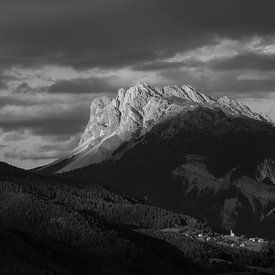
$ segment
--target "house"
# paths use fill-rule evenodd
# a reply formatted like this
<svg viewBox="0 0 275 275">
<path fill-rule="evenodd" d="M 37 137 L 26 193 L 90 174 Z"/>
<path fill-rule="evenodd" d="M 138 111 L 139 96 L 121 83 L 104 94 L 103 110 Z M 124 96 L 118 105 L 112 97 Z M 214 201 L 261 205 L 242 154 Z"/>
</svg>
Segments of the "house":
<svg viewBox="0 0 275 275">
<path fill-rule="evenodd" d="M 242 247 L 244 247 L 246 246 L 242 243 L 241 242 L 240 247 L 244 248 Z"/>
<path fill-rule="evenodd" d="M 260 238 L 258 239 L 258 243 L 263 243 L 264 241 L 264 239 Z"/>
<path fill-rule="evenodd" d="M 230 231 L 230 236 L 233 237 L 236 235 L 234 233 L 231 229 Z"/>
</svg>

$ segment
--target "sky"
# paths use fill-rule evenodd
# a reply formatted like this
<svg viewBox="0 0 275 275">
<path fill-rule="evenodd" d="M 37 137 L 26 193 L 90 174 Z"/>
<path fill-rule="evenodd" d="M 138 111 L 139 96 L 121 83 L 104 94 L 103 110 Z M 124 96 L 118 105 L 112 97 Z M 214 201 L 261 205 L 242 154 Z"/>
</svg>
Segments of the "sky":
<svg viewBox="0 0 275 275">
<path fill-rule="evenodd" d="M 26 169 L 43 165 L 59 157 L 76 146 L 89 118 L 89 106 L 93 98 L 104 95 L 114 97 L 119 87 L 126 88 L 140 81 L 144 81 L 153 86 L 176 85 L 189 84 L 204 93 L 217 98 L 224 95 L 240 100 L 256 111 L 266 113 L 275 121 L 275 0 L 77 0 L 0 0 L 0 160 Z"/>
</svg>

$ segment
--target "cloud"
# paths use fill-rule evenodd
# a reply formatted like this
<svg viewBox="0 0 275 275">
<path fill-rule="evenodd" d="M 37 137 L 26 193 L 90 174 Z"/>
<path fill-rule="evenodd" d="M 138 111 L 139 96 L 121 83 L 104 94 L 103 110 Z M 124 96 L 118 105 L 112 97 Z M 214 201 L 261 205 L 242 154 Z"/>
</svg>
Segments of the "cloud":
<svg viewBox="0 0 275 275">
<path fill-rule="evenodd" d="M 71 80 L 67 80 L 59 81 L 52 85 L 47 89 L 48 92 L 53 93 L 77 93 L 75 94 L 82 93 L 105 93 L 112 92 L 112 93 L 120 87 L 115 83 L 115 77 L 107 76 L 109 77 L 91 77 L 87 79 L 80 78 Z"/>
<path fill-rule="evenodd" d="M 269 98 L 274 91 L 275 61 L 275 18 L 273 14 L 275 9 L 275 0 L 241 0 L 152 0 L 148 1 L 124 0 L 80 0 L 78 2 L 71 0 L 47 1 L 41 0 L 1 0 L 0 5 L 0 123 L 1 157 L 21 166 L 28 167 L 45 163 L 44 155 L 48 160 L 64 152 L 61 145 L 68 143 L 83 130 L 88 119 L 90 102 L 95 97 L 105 95 L 112 97 L 121 86 L 126 88 L 139 81 L 145 81 L 154 86 L 187 83 L 206 93 L 216 97 L 227 95 L 248 100 L 252 98 Z M 259 105 L 264 110 L 264 103 Z"/>
<path fill-rule="evenodd" d="M 171 68 L 175 69 L 176 68 L 180 68 L 187 65 L 186 64 L 185 62 L 161 61 L 158 61 L 158 60 L 156 61 L 147 62 L 135 64 L 132 68 L 133 70 L 142 71 L 154 71 L 165 70 Z"/>
<path fill-rule="evenodd" d="M 249 70 L 242 73 L 237 77 L 238 82 L 239 81 L 246 80 L 270 80 L 275 79 L 275 70 L 273 71 L 259 71 L 261 70 L 249 71 Z"/>
<path fill-rule="evenodd" d="M 7 78 L 6 82 L 7 90 L 11 93 L 18 93 L 16 94 L 29 93 L 35 94 L 42 93 L 63 93 L 67 94 L 104 93 L 116 92 L 117 89 L 123 86 L 129 86 L 134 81 L 140 78 L 148 77 L 154 78 L 154 73 L 137 72 L 132 69 L 127 67 L 115 70 L 90 69 L 84 70 L 77 70 L 71 67 L 42 65 L 34 68 L 20 67 L 13 67 L 3 71 L 3 75 Z"/>
<path fill-rule="evenodd" d="M 62 135 L 62 138 L 57 138 L 54 136 L 39 136 L 32 133 L 31 131 L 13 130 L 14 131 L 2 132 L 0 139 L 0 145 L 1 149 L 0 154 L 0 159 L 18 166 L 26 168 L 32 168 L 36 166 L 40 166 L 52 161 L 68 152 L 78 144 L 79 140 L 79 135 L 71 136 Z"/>
<path fill-rule="evenodd" d="M 46 152 L 42 155 L 36 152 L 31 152 L 15 150 L 12 150 L 12 151 L 4 153 L 4 157 L 8 159 L 14 159 L 22 161 L 28 160 L 35 161 L 48 160 L 52 160 L 58 157 L 58 155 Z"/>
<path fill-rule="evenodd" d="M 38 106 L 38 105 L 26 107 L 16 106 L 7 106 L 0 110 L 0 127 L 6 131 L 27 129 L 38 135 L 59 135 L 76 134 L 83 130 L 88 119 L 89 105 L 89 101 L 85 104 L 75 105 L 77 106 L 70 105 L 65 107 L 59 104 L 54 104 L 51 106 Z"/>
<path fill-rule="evenodd" d="M 6 89 L 7 88 L 6 83 L 4 80 L 0 79 L 0 89 Z"/>
<path fill-rule="evenodd" d="M 14 130 L 6 133 L 5 134 L 2 140 L 4 142 L 14 142 L 19 141 L 26 137 L 30 134 L 29 131 L 23 130 Z"/>
<path fill-rule="evenodd" d="M 26 119 L 19 121 L 12 120 L 0 121 L 0 127 L 5 130 L 21 129 L 27 129 L 32 130 L 33 134 L 46 135 L 56 135 L 77 134 L 84 129 L 86 121 L 87 123 L 87 116 L 75 115 L 70 114 L 70 116 L 63 116 L 63 114 L 60 116 L 55 116 L 44 118 L 30 119 Z"/>
<path fill-rule="evenodd" d="M 9 95 L 0 95 L 0 109 L 8 105 L 19 106 L 29 106 L 37 104 L 30 98 L 17 98 L 13 96 Z"/>
<path fill-rule="evenodd" d="M 20 86 L 26 86 L 30 89 L 44 88 L 52 85 L 59 81 L 65 81 L 81 79 L 97 78 L 101 78 L 106 77 L 106 72 L 97 69 L 77 70 L 69 66 L 60 66 L 54 65 L 50 66 L 41 64 L 42 65 L 30 68 L 21 66 L 16 66 L 3 70 L 2 74 L 2 78 L 6 80 L 7 86 L 9 86 L 12 91 Z"/>
<path fill-rule="evenodd" d="M 264 35 L 274 33 L 275 20 L 273 14 L 275 5 L 273 0 L 260 1 L 256 0 L 223 0 L 219 1 L 209 0 L 153 0 L 149 1 L 119 0 L 112 2 L 107 0 L 95 1 L 80 0 L 77 5 L 71 0 L 51 1 L 47 3 L 41 0 L 29 0 L 22 2 L 3 0 L 0 5 L 0 13 L 1 65 L 20 65 L 29 66 L 45 64 L 55 64 L 80 68 L 103 67 L 116 68 L 130 65 L 137 62 L 157 59 L 171 56 L 178 51 L 192 49 L 212 41 L 214 36 L 227 37 L 238 39 L 243 36 Z"/>
<path fill-rule="evenodd" d="M 5 158 L 18 160 L 25 161 L 51 161 L 55 159 L 60 157 L 62 154 L 66 154 L 66 153 L 77 145 L 78 141 L 78 139 L 74 138 L 70 138 L 60 143 L 49 143 L 49 141 L 46 142 L 48 143 L 41 146 L 37 144 L 35 144 L 36 148 L 36 150 L 30 150 L 30 148 L 24 149 L 16 147 L 7 152 L 6 151 L 3 155 Z M 22 136 L 21 139 L 22 141 Z"/>
<path fill-rule="evenodd" d="M 215 70 L 227 70 L 225 71 L 234 70 L 251 70 L 274 71 L 275 69 L 275 54 L 265 54 L 249 53 L 245 53 L 247 54 L 242 54 L 234 56 L 235 57 L 220 60 L 216 60 L 211 64 L 209 64 L 209 67 Z"/>
<path fill-rule="evenodd" d="M 275 92 L 275 84 L 274 79 L 242 79 L 243 71 L 238 71 L 238 70 L 229 72 L 227 71 L 215 71 L 208 68 L 201 67 L 190 69 L 191 68 L 174 69 L 176 70 L 171 69 L 162 71 L 161 74 L 162 78 L 169 84 L 175 84 L 180 85 L 185 84 L 189 84 L 193 86 L 198 90 L 202 92 L 217 98 L 225 95 L 230 96 L 234 98 L 250 98 L 269 97 L 269 94 Z"/>
</svg>

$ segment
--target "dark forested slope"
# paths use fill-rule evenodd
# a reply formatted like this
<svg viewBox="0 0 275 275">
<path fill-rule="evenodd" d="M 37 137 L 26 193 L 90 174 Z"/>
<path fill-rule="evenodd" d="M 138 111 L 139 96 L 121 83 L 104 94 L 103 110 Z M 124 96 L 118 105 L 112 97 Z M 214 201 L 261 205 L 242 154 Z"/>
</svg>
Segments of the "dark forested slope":
<svg viewBox="0 0 275 275">
<path fill-rule="evenodd" d="M 81 189 L 74 186 L 76 182 L 69 181 L 38 175 L 1 163 L 0 184 L 0 274 L 155 274 L 210 274 L 222 270 L 243 270 L 247 268 L 242 264 L 255 264 L 268 267 L 272 262 L 267 254 L 227 248 L 202 242 L 179 233 L 161 231 L 165 228 L 180 228 L 186 232 L 209 232 L 208 226 L 192 218 L 146 204 L 134 198 L 114 193 L 95 185 Z M 219 258 L 229 261 L 235 261 L 235 263 L 220 267 L 210 262 L 210 258 Z"/>
</svg>

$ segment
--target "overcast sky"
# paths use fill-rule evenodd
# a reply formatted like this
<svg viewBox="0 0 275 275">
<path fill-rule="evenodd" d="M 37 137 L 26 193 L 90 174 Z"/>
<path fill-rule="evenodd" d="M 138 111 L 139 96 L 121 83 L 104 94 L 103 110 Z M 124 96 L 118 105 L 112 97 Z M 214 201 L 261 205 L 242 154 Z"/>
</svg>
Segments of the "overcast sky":
<svg viewBox="0 0 275 275">
<path fill-rule="evenodd" d="M 76 145 L 88 119 L 90 102 L 93 98 L 103 94 L 113 97 L 119 87 L 127 87 L 139 81 L 145 81 L 154 86 L 173 84 L 181 85 L 186 83 L 209 95 L 216 97 L 227 95 L 247 104 L 255 110 L 268 113 L 275 121 L 275 0 L 71 0 L 0 0 L 0 160 L 25 168 L 42 165 L 53 160 Z"/>
</svg>

